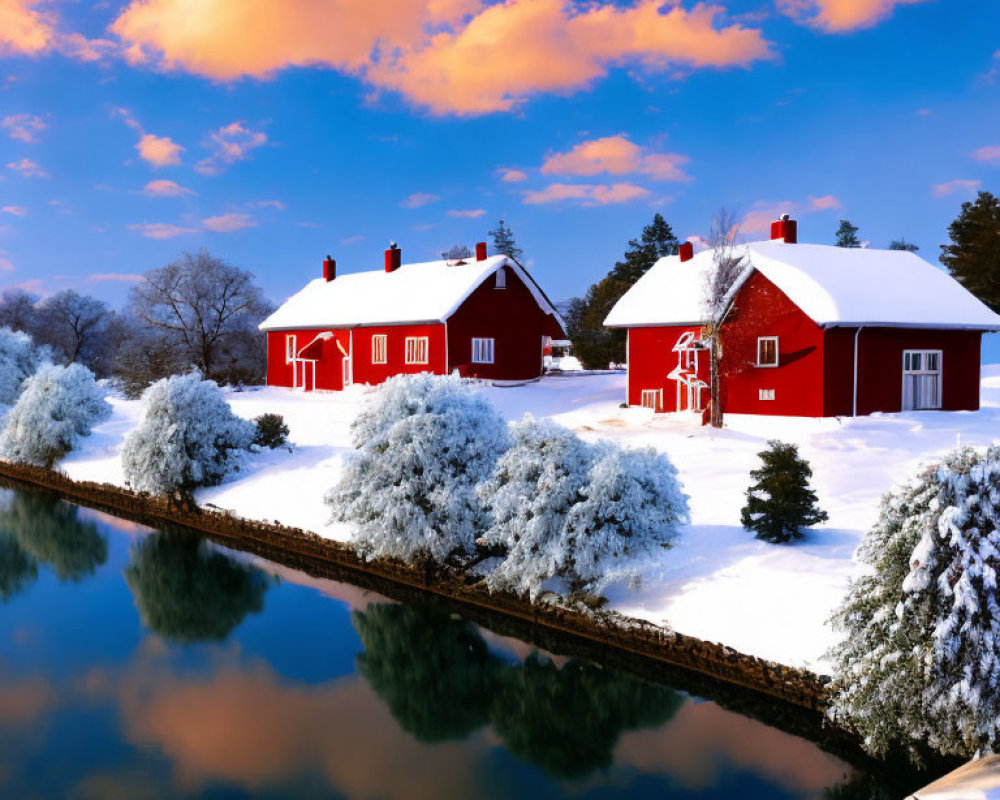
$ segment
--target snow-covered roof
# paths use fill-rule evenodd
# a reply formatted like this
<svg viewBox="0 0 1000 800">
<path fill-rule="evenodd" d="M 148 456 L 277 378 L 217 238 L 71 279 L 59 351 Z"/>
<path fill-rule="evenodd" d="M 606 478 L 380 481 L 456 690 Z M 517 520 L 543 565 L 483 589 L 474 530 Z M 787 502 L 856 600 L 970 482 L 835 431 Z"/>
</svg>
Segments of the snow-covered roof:
<svg viewBox="0 0 1000 800">
<path fill-rule="evenodd" d="M 471 258 L 461 264 L 445 261 L 404 264 L 391 273 L 379 270 L 343 274 L 328 282 L 321 277 L 311 281 L 300 291 L 293 295 L 259 326 L 263 331 L 317 328 L 344 328 L 365 326 L 445 322 L 480 285 L 502 267 L 512 269 L 522 280 L 543 310 L 554 315 L 562 326 L 562 321 L 552 304 L 531 277 L 515 260 L 502 256 L 491 256 L 480 262 Z"/>
<path fill-rule="evenodd" d="M 911 252 L 765 241 L 740 245 L 737 251 L 744 253 L 746 266 L 732 295 L 755 269 L 777 286 L 802 311 L 820 326 L 874 326 L 1000 330 L 1000 317 L 943 271 Z M 712 250 L 704 250 L 683 264 L 677 255 L 660 259 L 613 307 L 604 324 L 610 327 L 699 324 L 705 320 L 704 289 L 713 270 Z"/>
</svg>

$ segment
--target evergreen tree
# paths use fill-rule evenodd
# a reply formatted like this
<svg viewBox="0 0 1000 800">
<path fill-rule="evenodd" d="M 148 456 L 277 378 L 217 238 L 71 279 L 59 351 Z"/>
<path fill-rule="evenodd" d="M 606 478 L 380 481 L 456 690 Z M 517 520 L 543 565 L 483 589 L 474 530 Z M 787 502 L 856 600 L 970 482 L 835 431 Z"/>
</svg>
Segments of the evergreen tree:
<svg viewBox="0 0 1000 800">
<path fill-rule="evenodd" d="M 747 502 L 741 512 L 741 521 L 744 528 L 755 531 L 757 538 L 773 543 L 783 543 L 802 536 L 801 529 L 829 519 L 827 513 L 818 508 L 816 494 L 808 485 L 813 472 L 807 462 L 799 456 L 797 446 L 772 440 L 767 450 L 758 454 L 762 462 L 761 467 L 749 473 L 754 482 L 746 492 Z"/>
<path fill-rule="evenodd" d="M 982 190 L 975 201 L 963 203 L 960 214 L 949 227 L 950 244 L 942 246 L 941 261 L 951 274 L 967 289 L 995 311 L 1000 311 L 1000 199 L 988 192 Z"/>
<path fill-rule="evenodd" d="M 915 252 L 919 251 L 919 247 L 912 243 L 908 242 L 903 238 L 891 241 L 889 245 L 889 250 Z"/>
<path fill-rule="evenodd" d="M 836 233 L 836 246 L 848 248 L 857 248 L 861 247 L 861 242 L 857 235 L 859 229 L 848 220 L 842 219 L 839 227 Z"/>
<path fill-rule="evenodd" d="M 506 256 L 520 262 L 523 255 L 523 250 L 517 246 L 516 240 L 512 231 L 505 223 L 503 219 L 499 219 L 497 229 L 489 231 L 489 235 L 493 237 L 493 254 Z"/>
<path fill-rule="evenodd" d="M 624 258 L 617 262 L 605 278 L 591 286 L 582 300 L 574 299 L 567 322 L 569 335 L 574 345 L 574 353 L 587 368 L 606 369 L 610 363 L 620 363 L 625 361 L 626 330 L 604 328 L 604 319 L 623 294 L 662 257 L 676 253 L 679 243 L 670 226 L 659 212 L 650 224 L 645 226 L 639 238 L 630 240 Z"/>
</svg>

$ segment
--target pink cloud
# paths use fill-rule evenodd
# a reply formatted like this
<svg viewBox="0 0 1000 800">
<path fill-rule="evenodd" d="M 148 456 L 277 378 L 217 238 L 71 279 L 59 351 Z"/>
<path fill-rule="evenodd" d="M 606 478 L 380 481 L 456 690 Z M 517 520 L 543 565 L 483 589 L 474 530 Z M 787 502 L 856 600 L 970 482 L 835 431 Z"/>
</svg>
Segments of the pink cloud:
<svg viewBox="0 0 1000 800">
<path fill-rule="evenodd" d="M 86 280 L 89 282 L 137 282 L 142 280 L 143 276 L 138 274 L 120 273 L 104 273 L 89 275 Z"/>
<path fill-rule="evenodd" d="M 273 208 L 280 211 L 286 209 L 286 205 L 282 201 L 276 200 L 262 200 L 255 203 L 256 207 L 261 208 Z"/>
<path fill-rule="evenodd" d="M 12 272 L 15 268 L 13 263 L 5 256 L 7 255 L 0 251 L 0 272 Z"/>
<path fill-rule="evenodd" d="M 169 223 L 142 223 L 127 226 L 129 230 L 135 231 L 144 237 L 161 240 L 165 239 L 169 239 L 197 232 L 197 229 L 183 227 Z"/>
<path fill-rule="evenodd" d="M 148 182 L 143 189 L 142 193 L 151 197 L 178 197 L 197 194 L 192 190 L 180 185 L 173 181 L 161 179 Z"/>
<path fill-rule="evenodd" d="M 555 203 L 570 200 L 578 201 L 585 206 L 599 206 L 624 203 L 648 197 L 652 194 L 648 189 L 629 183 L 617 183 L 609 185 L 575 184 L 554 183 L 541 190 L 530 190 L 525 192 L 524 203 L 533 205 Z"/>
<path fill-rule="evenodd" d="M 810 196 L 808 206 L 810 211 L 831 210 L 839 210 L 842 206 L 841 201 L 835 196 L 829 194 L 817 197 Z"/>
<path fill-rule="evenodd" d="M 935 197 L 940 197 L 949 196 L 955 194 L 971 194 L 979 190 L 982 184 L 980 180 L 969 180 L 957 179 L 951 181 L 935 184 L 931 188 L 931 194 Z"/>
<path fill-rule="evenodd" d="M 0 127 L 6 129 L 10 138 L 28 143 L 37 142 L 38 134 L 47 127 L 45 121 L 39 116 L 27 113 L 7 116 L 0 121 Z"/>
<path fill-rule="evenodd" d="M 398 91 L 415 104 L 439 114 L 477 114 L 511 110 L 536 93 L 582 91 L 617 66 L 671 74 L 679 69 L 743 66 L 774 56 L 760 29 L 721 23 L 722 7 L 700 3 L 690 10 L 659 0 L 634 0 L 628 5 L 602 0 L 583 5 L 567 0 L 512 0 L 487 5 L 469 0 L 385 0 L 373 4 L 349 0 L 319 0 L 290 4 L 282 0 L 200 0 L 197 25 L 192 25 L 189 0 L 132 0 L 111 26 L 133 63 L 148 63 L 228 82 L 246 76 L 265 78 L 293 66 L 323 66 L 362 78 L 377 88 Z"/>
<path fill-rule="evenodd" d="M 797 214 L 801 209 L 800 204 L 790 201 L 771 203 L 764 201 L 758 201 L 745 216 L 740 225 L 740 232 L 744 234 L 769 234 L 771 223 L 776 220 L 784 213 Z"/>
<path fill-rule="evenodd" d="M 139 134 L 140 138 L 135 147 L 141 158 L 155 168 L 177 165 L 181 163 L 180 153 L 185 149 L 168 138 L 146 133 L 142 126 L 128 110 L 123 108 L 114 109 L 113 115 L 119 116 L 127 125 Z"/>
<path fill-rule="evenodd" d="M 440 196 L 428 193 L 418 192 L 410 195 L 403 201 L 402 205 L 406 208 L 413 209 L 421 207 L 440 200 Z"/>
<path fill-rule="evenodd" d="M 43 12 L 36 7 L 41 4 L 36 0 L 0 0 L 0 55 L 34 55 L 40 53 L 49 47 L 55 35 L 53 13 Z"/>
<path fill-rule="evenodd" d="M 923 2 L 927 0 L 776 0 L 779 11 L 795 20 L 828 33 L 841 33 L 873 26 L 891 16 L 896 6 Z"/>
<path fill-rule="evenodd" d="M 37 164 L 28 158 L 23 158 L 9 163 L 5 166 L 10 169 L 19 173 L 24 177 L 32 177 L 45 178 L 49 177 L 48 173 Z"/>
<path fill-rule="evenodd" d="M 236 121 L 210 133 L 208 146 L 213 149 L 213 153 L 195 166 L 197 172 L 208 175 L 218 175 L 228 166 L 248 158 L 252 151 L 265 144 L 268 140 L 265 133 L 248 129 L 242 121 Z"/>
<path fill-rule="evenodd" d="M 22 217 L 27 216 L 28 212 L 26 208 L 19 206 L 9 205 L 0 208 L 0 212 Z"/>
<path fill-rule="evenodd" d="M 615 175 L 632 174 L 646 175 L 657 180 L 686 181 L 691 178 L 683 172 L 682 165 L 690 160 L 685 156 L 677 154 L 646 152 L 622 134 L 582 142 L 566 152 L 554 154 L 547 157 L 540 170 L 543 174 L 585 176 L 607 173 Z"/>
<path fill-rule="evenodd" d="M 522 170 L 511 168 L 502 168 L 499 172 L 501 181 L 508 183 L 512 183 L 521 182 L 527 179 L 527 174 Z"/>
<path fill-rule="evenodd" d="M 487 212 L 483 209 L 461 209 L 457 210 L 449 210 L 448 215 L 452 217 L 461 218 L 466 218 L 475 219 L 484 216 Z"/>
<path fill-rule="evenodd" d="M 255 227 L 257 224 L 248 214 L 238 213 L 228 213 L 226 214 L 210 217 L 203 220 L 203 224 L 206 229 L 220 233 L 228 233 L 251 227 Z"/>
<path fill-rule="evenodd" d="M 1000 162 L 1000 145 L 995 145 L 993 146 L 985 146 L 978 149 L 971 154 L 971 157 L 979 161 L 994 162 Z"/>
</svg>

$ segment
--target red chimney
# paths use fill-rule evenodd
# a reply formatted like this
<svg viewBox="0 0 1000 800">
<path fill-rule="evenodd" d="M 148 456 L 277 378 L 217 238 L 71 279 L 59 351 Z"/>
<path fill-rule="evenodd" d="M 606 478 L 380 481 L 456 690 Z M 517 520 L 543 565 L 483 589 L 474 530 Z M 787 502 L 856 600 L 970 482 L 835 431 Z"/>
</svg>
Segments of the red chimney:
<svg viewBox="0 0 1000 800">
<path fill-rule="evenodd" d="M 326 282 L 330 282 L 334 280 L 336 276 L 336 261 L 328 254 L 323 262 L 323 277 Z"/>
<path fill-rule="evenodd" d="M 778 240 L 783 241 L 788 244 L 793 244 L 797 243 L 797 221 L 790 219 L 788 214 L 783 214 L 778 220 L 771 223 L 771 241 Z"/>
<path fill-rule="evenodd" d="M 691 260 L 694 255 L 693 243 L 689 242 L 684 242 L 679 246 L 678 253 L 681 262 L 685 262 Z"/>
<path fill-rule="evenodd" d="M 478 242 L 475 247 L 476 261 L 482 261 L 486 260 L 487 256 L 487 246 L 486 242 Z"/>
<path fill-rule="evenodd" d="M 385 251 L 385 271 L 388 273 L 393 272 L 399 268 L 401 264 L 401 249 L 397 246 L 395 242 L 391 242 L 390 248 Z"/>
</svg>

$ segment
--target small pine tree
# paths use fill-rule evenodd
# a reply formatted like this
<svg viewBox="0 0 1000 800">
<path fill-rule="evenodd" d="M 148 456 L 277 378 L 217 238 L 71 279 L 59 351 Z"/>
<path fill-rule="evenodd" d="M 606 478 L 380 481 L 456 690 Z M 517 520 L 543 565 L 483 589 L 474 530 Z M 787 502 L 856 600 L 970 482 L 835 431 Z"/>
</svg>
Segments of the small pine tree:
<svg viewBox="0 0 1000 800">
<path fill-rule="evenodd" d="M 916 252 L 920 249 L 917 245 L 907 241 L 903 238 L 891 241 L 889 245 L 889 250 L 899 251 Z"/>
<path fill-rule="evenodd" d="M 842 219 L 839 227 L 836 233 L 836 246 L 847 248 L 857 248 L 861 247 L 861 242 L 857 235 L 859 229 L 848 220 Z"/>
<path fill-rule="evenodd" d="M 960 214 L 949 227 L 950 244 L 941 246 L 942 252 L 940 260 L 952 276 L 993 310 L 1000 311 L 1000 198 L 982 190 L 975 201 L 963 203 Z"/>
<path fill-rule="evenodd" d="M 515 237 L 511 229 L 505 223 L 503 219 L 499 219 L 497 229 L 489 231 L 489 235 L 493 237 L 493 253 L 496 255 L 504 255 L 519 262 L 521 261 L 523 254 L 523 250 L 517 246 Z"/>
<path fill-rule="evenodd" d="M 773 543 L 784 543 L 802 536 L 802 529 L 827 520 L 829 515 L 818 507 L 815 493 L 809 486 L 812 470 L 806 461 L 799 456 L 797 446 L 773 440 L 768 443 L 768 449 L 758 454 L 763 465 L 749 474 L 754 482 L 746 492 L 747 502 L 741 512 L 741 521 L 744 528 L 755 531 L 757 538 Z"/>
<path fill-rule="evenodd" d="M 273 413 L 266 413 L 253 419 L 257 428 L 254 438 L 254 444 L 260 447 L 266 447 L 270 449 L 275 449 L 286 444 L 290 431 L 282 415 Z"/>
</svg>

